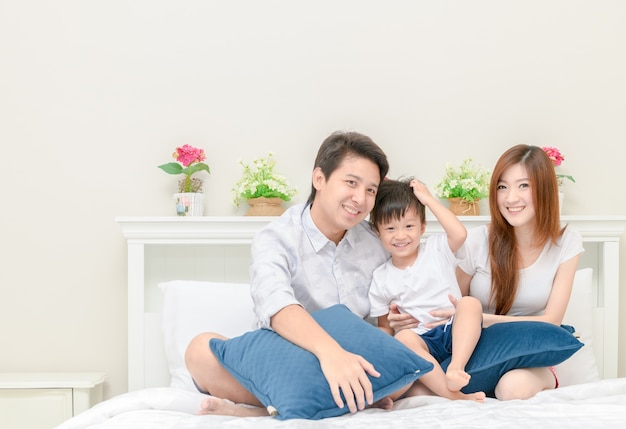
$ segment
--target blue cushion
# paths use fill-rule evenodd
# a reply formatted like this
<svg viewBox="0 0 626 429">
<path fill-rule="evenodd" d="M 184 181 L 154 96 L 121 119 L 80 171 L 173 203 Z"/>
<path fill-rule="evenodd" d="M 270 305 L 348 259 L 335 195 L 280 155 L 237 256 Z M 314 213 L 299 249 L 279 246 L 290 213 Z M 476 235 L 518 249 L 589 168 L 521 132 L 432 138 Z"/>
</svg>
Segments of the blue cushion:
<svg viewBox="0 0 626 429">
<path fill-rule="evenodd" d="M 541 322 L 522 321 L 495 324 L 483 330 L 479 341 L 471 357 L 466 366 L 466 370 L 471 376 L 470 383 L 461 390 L 466 393 L 481 391 L 485 392 L 487 396 L 495 397 L 495 387 L 502 375 L 513 369 L 554 366 L 564 361 L 581 348 L 583 344 L 573 336 L 571 327 L 560 327 L 552 324 Z M 440 364 L 445 371 L 450 362 L 450 358 Z"/>
<path fill-rule="evenodd" d="M 272 330 L 260 329 L 229 340 L 211 339 L 210 348 L 221 363 L 239 382 L 251 392 L 267 407 L 273 406 L 278 412 L 277 418 L 282 420 L 295 418 L 318 419 L 342 415 L 349 412 L 348 407 L 338 408 L 334 401 L 318 360 L 313 354 L 284 339 Z M 315 320 L 346 350 L 364 357 L 382 375 L 377 378 L 369 376 L 374 392 L 375 402 L 413 382 L 433 368 L 432 364 L 420 357 L 394 338 L 355 315 L 345 305 L 336 305 L 329 308 L 312 313 Z"/>
</svg>

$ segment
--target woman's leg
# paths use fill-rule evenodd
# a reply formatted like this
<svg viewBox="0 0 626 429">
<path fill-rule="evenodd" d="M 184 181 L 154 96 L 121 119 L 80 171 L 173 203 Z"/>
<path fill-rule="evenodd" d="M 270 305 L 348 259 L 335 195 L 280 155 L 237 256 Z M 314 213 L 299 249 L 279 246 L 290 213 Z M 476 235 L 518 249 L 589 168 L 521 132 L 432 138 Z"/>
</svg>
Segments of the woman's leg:
<svg viewBox="0 0 626 429">
<path fill-rule="evenodd" d="M 185 362 L 193 380 L 201 391 L 209 392 L 211 396 L 202 402 L 200 414 L 213 414 L 243 416 L 253 416 L 268 415 L 267 411 L 254 395 L 247 390 L 226 370 L 220 364 L 209 348 L 209 341 L 213 338 L 226 339 L 226 337 L 213 333 L 204 333 L 195 337 L 190 343 L 185 354 Z M 255 406 L 254 408 L 240 406 L 233 403 L 241 403 Z"/>
<path fill-rule="evenodd" d="M 452 354 L 450 363 L 446 371 L 446 381 L 448 389 L 454 391 L 458 391 L 467 385 L 470 380 L 470 375 L 465 371 L 465 367 L 471 356 L 481 335 L 482 327 L 482 306 L 479 300 L 470 296 L 464 296 L 458 301 L 455 314 L 452 325 Z"/>
<path fill-rule="evenodd" d="M 504 374 L 500 379 L 495 389 L 495 397 L 500 400 L 527 399 L 544 390 L 554 389 L 556 385 L 556 380 L 554 375 L 547 366 L 542 368 L 532 368 L 514 369 Z"/>
</svg>

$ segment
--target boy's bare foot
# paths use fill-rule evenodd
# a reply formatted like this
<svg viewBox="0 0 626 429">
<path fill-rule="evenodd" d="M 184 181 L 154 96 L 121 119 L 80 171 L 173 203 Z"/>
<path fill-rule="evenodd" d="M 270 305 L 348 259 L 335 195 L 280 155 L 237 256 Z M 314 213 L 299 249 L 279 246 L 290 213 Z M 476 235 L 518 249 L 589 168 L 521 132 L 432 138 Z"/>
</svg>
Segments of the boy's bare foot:
<svg viewBox="0 0 626 429">
<path fill-rule="evenodd" d="M 219 398 L 210 396 L 204 399 L 201 403 L 201 408 L 198 413 L 200 415 L 219 415 L 241 417 L 252 417 L 267 416 L 269 415 L 268 411 L 264 408 L 238 405 L 232 402 Z"/>
<path fill-rule="evenodd" d="M 471 376 L 463 370 L 459 369 L 454 369 L 448 368 L 445 374 L 447 388 L 452 391 L 459 391 L 469 383 Z"/>
<path fill-rule="evenodd" d="M 486 396 L 484 392 L 478 392 L 467 394 L 465 394 L 459 391 L 450 391 L 450 396 L 449 394 L 448 399 L 457 400 L 471 400 L 479 402 L 484 402 Z"/>
</svg>

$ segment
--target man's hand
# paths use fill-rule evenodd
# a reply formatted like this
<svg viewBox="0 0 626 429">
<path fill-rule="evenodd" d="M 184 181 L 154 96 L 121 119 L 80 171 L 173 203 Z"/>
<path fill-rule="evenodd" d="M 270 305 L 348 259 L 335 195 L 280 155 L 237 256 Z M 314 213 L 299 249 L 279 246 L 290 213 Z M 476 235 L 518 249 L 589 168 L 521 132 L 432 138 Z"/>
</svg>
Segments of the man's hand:
<svg viewBox="0 0 626 429">
<path fill-rule="evenodd" d="M 399 312 L 397 304 L 391 304 L 389 310 L 388 319 L 389 325 L 394 331 L 396 333 L 404 329 L 408 329 L 417 328 L 419 323 L 415 318 L 408 314 L 402 314 Z"/>
<path fill-rule="evenodd" d="M 366 405 L 372 405 L 374 398 L 372 386 L 367 374 L 374 377 L 379 377 L 380 375 L 370 363 L 361 356 L 346 351 L 342 349 L 340 352 L 336 350 L 327 356 L 321 357 L 320 362 L 321 368 L 328 383 L 334 400 L 339 408 L 343 408 L 344 404 L 341 397 L 342 392 L 351 414 L 364 409 Z"/>
</svg>

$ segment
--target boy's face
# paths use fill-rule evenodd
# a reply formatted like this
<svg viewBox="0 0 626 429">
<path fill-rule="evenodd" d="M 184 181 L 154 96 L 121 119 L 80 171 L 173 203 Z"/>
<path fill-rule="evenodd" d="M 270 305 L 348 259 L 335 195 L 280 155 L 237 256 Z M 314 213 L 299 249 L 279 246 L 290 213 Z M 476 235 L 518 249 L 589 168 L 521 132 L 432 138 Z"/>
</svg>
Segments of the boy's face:
<svg viewBox="0 0 626 429">
<path fill-rule="evenodd" d="M 426 225 L 421 223 L 419 216 L 414 208 L 409 208 L 401 219 L 394 219 L 377 225 L 378 234 L 382 245 L 391 255 L 394 266 L 401 268 L 405 268 L 413 264 L 416 258 L 420 241 Z"/>
<path fill-rule="evenodd" d="M 377 165 L 371 160 L 353 155 L 347 155 L 335 171 L 326 179 L 320 168 L 316 168 L 313 173 L 313 186 L 317 189 L 311 212 L 315 224 L 328 238 L 336 243 L 342 238 L 346 231 L 364 220 L 374 207 L 376 193 L 380 182 L 380 173 Z"/>
</svg>

